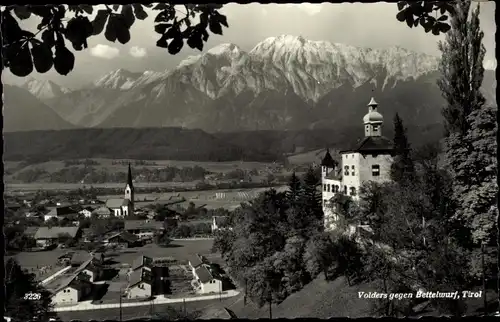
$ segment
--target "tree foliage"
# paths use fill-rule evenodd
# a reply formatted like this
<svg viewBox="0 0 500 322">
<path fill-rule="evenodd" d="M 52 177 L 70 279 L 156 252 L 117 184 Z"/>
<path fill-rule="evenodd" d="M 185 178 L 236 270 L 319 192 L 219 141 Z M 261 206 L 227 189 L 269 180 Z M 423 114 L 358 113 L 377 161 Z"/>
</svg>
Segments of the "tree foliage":
<svg viewBox="0 0 500 322">
<path fill-rule="evenodd" d="M 419 26 L 423 27 L 426 33 L 431 32 L 435 35 L 440 35 L 441 33 L 445 33 L 450 30 L 451 26 L 448 22 L 449 16 L 454 14 L 455 10 L 453 5 L 453 1 L 399 1 L 397 5 L 398 7 L 398 13 L 396 17 L 400 22 L 404 22 L 411 28 Z"/>
<path fill-rule="evenodd" d="M 13 258 L 6 259 L 5 270 L 5 303 L 4 301 L 5 311 L 4 316 L 8 316 L 19 321 L 31 321 L 36 315 L 41 321 L 48 320 L 49 313 L 51 308 L 51 298 L 49 292 L 42 287 L 35 279 L 34 275 L 25 272 Z M 38 293 L 41 295 L 39 300 L 33 300 L 24 296 L 30 293 Z"/>
<path fill-rule="evenodd" d="M 408 140 L 405 127 L 404 128 L 403 122 L 398 113 L 395 114 L 394 121 L 394 141 L 393 139 L 395 154 L 394 160 L 391 166 L 391 179 L 395 182 L 402 184 L 408 181 L 411 181 L 414 173 L 414 166 L 411 154 L 410 146 Z"/>
<path fill-rule="evenodd" d="M 443 110 L 447 132 L 445 143 L 446 166 L 452 177 L 453 198 L 456 204 L 454 220 L 472 230 L 473 241 L 477 243 L 487 243 L 493 240 L 494 221 L 497 215 L 497 195 L 498 187 L 496 181 L 497 172 L 496 151 L 496 138 L 497 130 L 496 121 L 497 109 L 489 106 L 485 106 L 485 99 L 480 90 L 484 74 L 483 62 L 485 53 L 485 49 L 482 41 L 484 34 L 480 29 L 479 16 L 479 5 L 469 18 L 470 1 L 457 2 L 456 13 L 451 19 L 452 29 L 446 36 L 445 42 L 440 43 L 439 48 L 442 52 L 442 58 L 440 64 L 441 77 L 438 82 L 440 88 L 446 101 L 446 106 Z"/>
<path fill-rule="evenodd" d="M 228 27 L 227 18 L 218 12 L 222 5 L 214 4 L 183 4 L 184 12 L 179 11 L 172 3 L 159 3 L 155 5 L 144 4 L 106 5 L 105 9 L 98 10 L 92 21 L 89 17 L 94 14 L 94 7 L 90 5 L 12 5 L 4 7 L 1 14 L 2 24 L 3 45 L 2 49 L 3 63 L 2 68 L 7 67 L 16 76 L 25 77 L 35 70 L 40 73 L 45 73 L 54 68 L 60 75 L 66 75 L 74 69 L 75 57 L 73 53 L 68 47 L 68 41 L 76 52 L 88 48 L 88 38 L 104 33 L 105 38 L 109 41 L 125 44 L 130 41 L 130 29 L 136 20 L 145 20 L 148 16 L 144 8 L 149 8 L 158 12 L 154 20 L 155 24 L 154 31 L 160 35 L 156 45 L 161 48 L 165 48 L 169 54 L 175 55 L 181 50 L 185 41 L 189 47 L 201 50 L 209 37 L 209 29 L 211 33 L 222 35 L 223 27 Z M 29 19 L 32 15 L 42 19 L 35 33 L 21 28 L 17 20 Z M 199 23 L 193 24 L 195 18 L 199 18 Z"/>
<path fill-rule="evenodd" d="M 181 51 L 185 44 L 194 49 L 202 50 L 211 33 L 219 35 L 223 35 L 223 27 L 229 27 L 226 17 L 217 11 L 223 6 L 218 4 L 183 4 L 183 13 L 172 3 L 159 3 L 155 4 L 142 4 L 108 5 L 95 13 L 93 5 L 10 5 L 3 8 L 1 13 L 3 42 L 2 51 L 2 69 L 6 67 L 16 76 L 25 77 L 34 71 L 45 73 L 52 69 L 62 75 L 67 75 L 73 70 L 75 63 L 74 53 L 67 47 L 69 42 L 75 51 L 80 51 L 88 48 L 88 38 L 102 34 L 110 42 L 128 43 L 131 38 L 130 29 L 136 20 L 145 20 L 148 16 L 144 8 L 149 8 L 158 12 L 154 21 L 154 31 L 160 36 L 155 45 L 161 48 L 165 48 L 169 54 L 174 55 Z M 399 1 L 397 19 L 411 27 L 422 26 L 425 31 L 437 35 L 449 31 L 448 16 L 455 12 L 451 1 Z M 35 32 L 21 28 L 17 20 L 29 19 L 35 17 L 42 19 Z M 194 24 L 195 17 L 199 22 Z"/>
</svg>

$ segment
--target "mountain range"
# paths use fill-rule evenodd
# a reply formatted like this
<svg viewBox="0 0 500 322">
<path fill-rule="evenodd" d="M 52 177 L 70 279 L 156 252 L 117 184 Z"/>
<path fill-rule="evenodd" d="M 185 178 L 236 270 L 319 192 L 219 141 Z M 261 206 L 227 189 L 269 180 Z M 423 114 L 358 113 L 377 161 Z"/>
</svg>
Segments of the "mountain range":
<svg viewBox="0 0 500 322">
<path fill-rule="evenodd" d="M 48 81 L 29 80 L 22 87 L 37 97 L 40 104 L 49 109 L 44 115 L 51 117 L 49 111 L 57 113 L 65 122 L 49 122 L 42 118 L 36 120 L 47 129 L 64 129 L 68 123 L 80 128 L 93 127 L 105 128 L 116 127 L 176 127 L 195 128 L 210 132 L 253 131 L 258 130 L 293 130 L 327 128 L 342 129 L 360 124 L 370 97 L 375 97 L 387 123 L 397 111 L 407 124 L 423 126 L 441 123 L 441 107 L 445 104 L 436 83 L 439 58 L 397 47 L 382 49 L 362 48 L 323 41 L 311 41 L 300 37 L 284 35 L 265 39 L 247 53 L 234 44 L 224 44 L 183 60 L 175 69 L 162 72 L 147 71 L 137 73 L 121 69 L 111 72 L 81 88 L 70 91 Z M 496 104 L 495 95 L 496 82 L 494 72 L 487 69 L 483 83 L 483 91 L 489 103 Z M 6 102 L 18 102 L 20 91 L 5 89 Z M 17 118 L 33 118 L 32 114 L 20 108 L 15 114 Z M 8 128 L 15 131 L 26 130 L 27 126 L 17 128 L 13 125 Z"/>
</svg>

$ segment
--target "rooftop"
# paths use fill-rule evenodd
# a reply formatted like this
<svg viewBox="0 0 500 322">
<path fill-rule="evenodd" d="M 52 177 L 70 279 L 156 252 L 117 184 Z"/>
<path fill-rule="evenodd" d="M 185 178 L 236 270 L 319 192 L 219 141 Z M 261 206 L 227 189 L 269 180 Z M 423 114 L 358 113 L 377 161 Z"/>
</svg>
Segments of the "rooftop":
<svg viewBox="0 0 500 322">
<path fill-rule="evenodd" d="M 349 150 L 341 151 L 341 153 L 347 153 L 356 152 L 370 154 L 393 152 L 393 142 L 387 138 L 382 136 L 369 136 L 364 138 L 359 142 L 353 148 Z"/>
<path fill-rule="evenodd" d="M 156 230 L 160 230 L 164 229 L 163 222 L 159 221 L 134 220 L 126 220 L 125 222 L 124 229 L 127 230 L 133 230 L 140 229 L 138 230 L 145 229 L 143 230 L 149 229 Z"/>
<path fill-rule="evenodd" d="M 74 238 L 77 234 L 79 230 L 79 227 L 40 227 L 37 231 L 34 236 L 35 239 L 53 239 L 58 238 L 60 234 L 67 234 Z"/>
</svg>

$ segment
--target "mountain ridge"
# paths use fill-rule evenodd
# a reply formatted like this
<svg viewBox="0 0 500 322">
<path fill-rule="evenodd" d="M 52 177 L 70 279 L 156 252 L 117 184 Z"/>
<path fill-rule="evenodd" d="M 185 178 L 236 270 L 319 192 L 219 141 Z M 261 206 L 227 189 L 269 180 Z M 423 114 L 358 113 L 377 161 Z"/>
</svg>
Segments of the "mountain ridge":
<svg viewBox="0 0 500 322">
<path fill-rule="evenodd" d="M 163 72 L 132 72 L 122 69 L 108 73 L 88 87 L 45 100 L 46 104 L 68 121 L 81 127 L 138 127 L 179 126 L 202 129 L 209 132 L 245 130 L 292 130 L 336 126 L 340 132 L 345 125 L 358 121 L 366 111 L 366 104 L 374 94 L 380 104 L 380 110 L 388 122 L 397 111 L 405 119 L 418 125 L 439 123 L 441 119 L 440 107 L 445 103 L 436 85 L 438 58 L 427 54 L 413 52 L 397 46 L 384 49 L 362 48 L 323 41 L 311 41 L 299 36 L 282 35 L 263 40 L 247 53 L 234 44 L 221 44 L 200 54 L 186 58 L 174 69 Z M 483 84 L 488 101 L 494 102 L 496 81 L 493 74 L 487 70 Z"/>
</svg>

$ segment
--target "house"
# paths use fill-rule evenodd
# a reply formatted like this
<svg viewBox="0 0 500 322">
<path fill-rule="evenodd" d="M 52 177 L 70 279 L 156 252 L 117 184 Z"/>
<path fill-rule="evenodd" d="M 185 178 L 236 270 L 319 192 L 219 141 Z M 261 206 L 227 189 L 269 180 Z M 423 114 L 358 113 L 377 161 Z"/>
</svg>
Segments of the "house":
<svg viewBox="0 0 500 322">
<path fill-rule="evenodd" d="M 140 256 L 134 260 L 131 266 L 130 273 L 139 269 L 141 269 L 143 268 L 149 271 L 151 271 L 153 266 L 153 260 L 152 258 L 147 256 L 142 255 Z"/>
<path fill-rule="evenodd" d="M 106 245 L 113 246 L 119 246 L 125 248 L 136 247 L 141 245 L 141 242 L 140 242 L 138 237 L 133 234 L 132 234 L 125 231 L 114 234 L 104 240 L 104 244 Z"/>
<path fill-rule="evenodd" d="M 53 218 L 57 218 L 59 220 L 70 217 L 71 215 L 76 216 L 78 215 L 78 211 L 72 207 L 70 206 L 63 206 L 61 207 L 56 207 L 51 210 L 45 215 L 44 216 L 44 221 L 48 221 Z"/>
<path fill-rule="evenodd" d="M 93 259 L 89 259 L 81 265 L 68 277 L 64 279 L 52 290 L 49 289 L 52 295 L 51 297 L 53 305 L 62 305 L 75 304 L 82 300 L 91 294 L 93 285 L 91 282 L 84 277 L 82 279 L 80 273 L 86 269 L 92 260 Z"/>
<path fill-rule="evenodd" d="M 79 211 L 79 214 L 84 216 L 85 218 L 89 218 L 91 217 L 94 210 L 95 209 L 89 206 L 86 207 L 83 208 L 83 209 Z"/>
<path fill-rule="evenodd" d="M 229 218 L 226 216 L 213 216 L 212 221 L 211 227 L 212 229 L 212 233 L 218 230 L 220 230 L 231 229 L 228 224 L 229 224 Z"/>
<path fill-rule="evenodd" d="M 102 206 L 92 211 L 91 217 L 93 214 L 99 218 L 107 218 L 111 217 L 114 213 L 115 212 L 111 209 L 105 206 Z"/>
<path fill-rule="evenodd" d="M 128 288 L 127 297 L 132 298 L 147 297 L 159 294 L 164 294 L 168 280 L 169 273 L 168 266 L 158 266 L 155 263 L 153 258 L 147 256 L 141 255 L 133 261 L 130 270 L 128 274 L 130 283 Z M 140 285 L 139 280 L 147 284 L 145 285 Z"/>
<path fill-rule="evenodd" d="M 35 235 L 39 228 L 40 227 L 35 227 L 29 226 L 31 227 L 26 227 L 24 231 L 24 235 L 29 238 L 34 238 Z"/>
<path fill-rule="evenodd" d="M 334 161 L 328 150 L 327 151 L 321 163 L 322 185 L 323 211 L 325 215 L 325 229 L 330 230 L 335 229 L 339 216 L 336 206 L 332 201 L 336 195 L 350 196 L 355 201 L 359 200 L 359 190 L 363 183 L 370 181 L 381 183 L 390 180 L 390 171 L 393 160 L 394 152 L 392 141 L 382 135 L 383 116 L 377 110 L 378 103 L 372 98 L 368 105 L 368 112 L 363 118 L 364 131 L 365 137 L 352 148 L 340 152 L 341 165 Z"/>
<path fill-rule="evenodd" d="M 86 279 L 91 282 L 94 283 L 97 281 L 101 280 L 104 274 L 104 268 L 94 260 L 92 260 L 80 273 L 80 275 L 84 275 L 83 279 Z"/>
<path fill-rule="evenodd" d="M 196 292 L 201 294 L 216 293 L 222 293 L 222 280 L 219 278 L 214 276 L 209 270 L 206 265 L 202 265 L 195 269 L 194 275 L 194 279 L 192 282 L 193 287 L 194 287 Z"/>
<path fill-rule="evenodd" d="M 66 235 L 73 239 L 77 239 L 80 237 L 81 231 L 78 227 L 40 227 L 35 234 L 34 237 L 38 246 L 45 247 L 52 245 L 57 244 L 59 239 L 62 235 Z"/>
<path fill-rule="evenodd" d="M 188 264 L 193 274 L 193 276 L 195 275 L 195 271 L 196 269 L 204 264 L 208 263 L 208 262 L 205 257 L 202 256 L 198 254 L 193 255 L 195 256 L 190 256 L 188 260 Z"/>
<path fill-rule="evenodd" d="M 151 273 L 147 271 L 144 267 L 143 267 L 134 271 L 129 275 L 129 279 L 127 288 L 125 293 L 127 298 L 130 299 L 145 298 L 149 298 L 153 295 L 152 288 L 153 290 L 152 283 Z"/>
<path fill-rule="evenodd" d="M 53 291 L 52 300 L 53 305 L 62 305 L 75 304 L 82 300 L 90 294 L 92 290 L 92 284 L 88 281 L 77 279 L 76 275 L 75 277 L 71 278 L 70 282 L 66 282 L 59 288 Z"/>
<path fill-rule="evenodd" d="M 165 229 L 163 223 L 159 221 L 143 220 L 125 220 L 124 230 L 137 236 L 138 238 L 143 239 L 151 238 L 157 234 L 163 234 Z"/>
<path fill-rule="evenodd" d="M 82 237 L 81 241 L 85 243 L 89 243 L 93 242 L 96 236 L 95 235 L 93 231 L 93 229 L 89 228 L 86 228 L 82 229 Z"/>
</svg>

